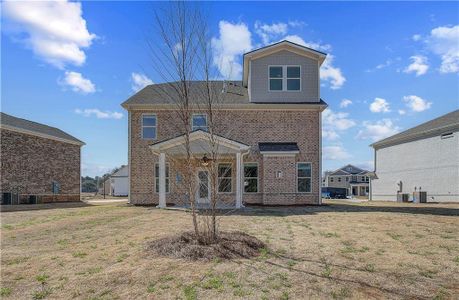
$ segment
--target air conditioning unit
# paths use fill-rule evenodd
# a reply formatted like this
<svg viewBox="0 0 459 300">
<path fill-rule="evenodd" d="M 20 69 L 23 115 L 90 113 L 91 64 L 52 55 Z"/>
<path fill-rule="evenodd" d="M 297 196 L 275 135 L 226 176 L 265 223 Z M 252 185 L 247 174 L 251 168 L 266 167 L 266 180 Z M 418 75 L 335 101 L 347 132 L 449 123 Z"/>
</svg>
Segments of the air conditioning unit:
<svg viewBox="0 0 459 300">
<path fill-rule="evenodd" d="M 397 202 L 408 202 L 409 200 L 409 194 L 405 193 L 398 193 L 397 196 Z"/>
</svg>

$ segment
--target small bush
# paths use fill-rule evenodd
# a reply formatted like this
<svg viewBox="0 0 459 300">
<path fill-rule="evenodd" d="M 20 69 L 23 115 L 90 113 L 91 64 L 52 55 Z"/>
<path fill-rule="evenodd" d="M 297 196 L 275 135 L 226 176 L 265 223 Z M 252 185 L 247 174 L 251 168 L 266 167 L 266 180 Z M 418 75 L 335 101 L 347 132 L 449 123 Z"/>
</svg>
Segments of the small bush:
<svg viewBox="0 0 459 300">
<path fill-rule="evenodd" d="M 196 300 L 197 298 L 197 293 L 196 289 L 194 285 L 188 285 L 183 288 L 183 290 L 185 297 L 186 300 Z"/>
</svg>

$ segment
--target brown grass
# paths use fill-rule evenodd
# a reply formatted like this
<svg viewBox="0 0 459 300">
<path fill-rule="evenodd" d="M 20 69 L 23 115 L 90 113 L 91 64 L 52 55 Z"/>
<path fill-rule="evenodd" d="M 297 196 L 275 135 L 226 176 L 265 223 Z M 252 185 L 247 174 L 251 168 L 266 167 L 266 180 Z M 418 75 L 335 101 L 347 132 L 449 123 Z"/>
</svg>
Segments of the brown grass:
<svg viewBox="0 0 459 300">
<path fill-rule="evenodd" d="M 221 228 L 227 232 L 241 231 L 256 237 L 264 242 L 269 250 L 262 248 L 258 257 L 250 259 L 243 258 L 228 260 L 194 261 L 154 255 L 146 248 L 151 241 L 192 230 L 189 214 L 181 211 L 171 211 L 145 207 L 130 207 L 122 204 L 73 206 L 65 205 L 48 205 L 42 210 L 1 212 L 1 299 L 27 299 L 43 297 L 50 299 L 176 299 L 231 299 L 235 298 L 254 299 L 354 298 L 427 299 L 457 299 L 459 294 L 459 204 L 421 204 L 377 203 L 350 204 L 331 200 L 330 205 L 321 207 L 257 208 L 221 217 Z"/>
</svg>

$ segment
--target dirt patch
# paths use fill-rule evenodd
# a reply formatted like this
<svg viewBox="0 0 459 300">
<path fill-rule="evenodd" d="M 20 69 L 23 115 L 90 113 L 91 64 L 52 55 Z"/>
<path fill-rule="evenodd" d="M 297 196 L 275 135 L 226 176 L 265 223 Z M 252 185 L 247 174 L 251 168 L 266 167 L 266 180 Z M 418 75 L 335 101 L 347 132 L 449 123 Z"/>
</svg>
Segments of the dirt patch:
<svg viewBox="0 0 459 300">
<path fill-rule="evenodd" d="M 212 244 L 206 245 L 199 244 L 193 232 L 186 232 L 179 235 L 164 238 L 148 243 L 147 248 L 155 254 L 161 256 L 194 260 L 212 260 L 217 258 L 222 259 L 226 259 L 249 258 L 258 256 L 261 249 L 265 247 L 264 243 L 255 237 L 239 231 L 233 232 L 220 232 L 218 241 Z"/>
</svg>

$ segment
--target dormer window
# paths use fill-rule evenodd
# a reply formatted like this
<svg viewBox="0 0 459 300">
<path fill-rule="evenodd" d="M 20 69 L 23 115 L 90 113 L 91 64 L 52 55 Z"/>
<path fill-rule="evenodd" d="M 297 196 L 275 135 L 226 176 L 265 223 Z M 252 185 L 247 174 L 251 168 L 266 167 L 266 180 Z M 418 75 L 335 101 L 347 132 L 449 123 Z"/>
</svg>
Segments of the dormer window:
<svg viewBox="0 0 459 300">
<path fill-rule="evenodd" d="M 205 114 L 193 114 L 192 119 L 192 131 L 199 130 L 208 131 L 207 120 L 207 115 Z"/>
<path fill-rule="evenodd" d="M 300 66 L 269 66 L 269 91 L 301 91 L 301 75 Z"/>
</svg>

